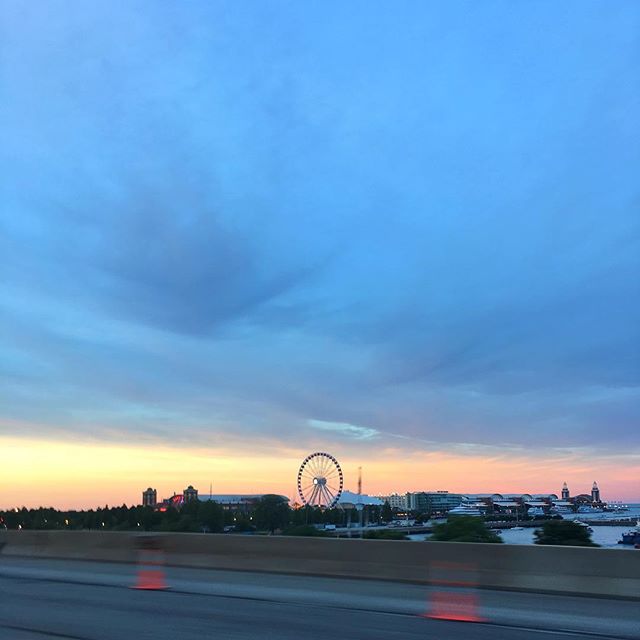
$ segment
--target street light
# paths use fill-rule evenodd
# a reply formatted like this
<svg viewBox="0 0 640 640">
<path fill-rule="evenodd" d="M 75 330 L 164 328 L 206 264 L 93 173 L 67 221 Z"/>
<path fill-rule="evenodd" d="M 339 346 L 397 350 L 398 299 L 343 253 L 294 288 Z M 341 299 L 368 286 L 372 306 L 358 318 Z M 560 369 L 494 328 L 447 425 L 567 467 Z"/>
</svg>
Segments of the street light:
<svg viewBox="0 0 640 640">
<path fill-rule="evenodd" d="M 360 537 L 363 538 L 363 513 L 364 505 L 360 502 L 359 502 L 355 505 L 359 515 L 360 533 Z"/>
</svg>

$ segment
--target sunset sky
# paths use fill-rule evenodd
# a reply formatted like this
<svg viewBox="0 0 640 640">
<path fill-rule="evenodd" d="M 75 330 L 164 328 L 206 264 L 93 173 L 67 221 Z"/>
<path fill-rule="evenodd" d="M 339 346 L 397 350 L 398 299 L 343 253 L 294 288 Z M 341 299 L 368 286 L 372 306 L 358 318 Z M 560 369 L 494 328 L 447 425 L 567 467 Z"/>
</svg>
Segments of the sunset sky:
<svg viewBox="0 0 640 640">
<path fill-rule="evenodd" d="M 599 482 L 604 500 L 640 500 L 640 2 L 373 2 L 257 2 L 37 2 L 1 0 L 0 208 L 0 507 L 48 505 L 78 507 L 137 502 L 148 485 L 165 497 L 192 484 L 204 492 L 273 492 L 294 496 L 297 468 L 308 452 L 330 451 L 344 467 L 346 488 L 356 489 L 358 465 L 363 467 L 365 493 L 442 489 L 471 492 L 560 492 L 563 480 L 578 494 Z"/>
</svg>

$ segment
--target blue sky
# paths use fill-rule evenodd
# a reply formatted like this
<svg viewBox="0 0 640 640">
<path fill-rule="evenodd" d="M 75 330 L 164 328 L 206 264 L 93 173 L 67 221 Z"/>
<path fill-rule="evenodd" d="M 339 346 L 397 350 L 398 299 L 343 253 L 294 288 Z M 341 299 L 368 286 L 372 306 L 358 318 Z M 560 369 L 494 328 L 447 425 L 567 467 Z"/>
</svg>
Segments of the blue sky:
<svg viewBox="0 0 640 640">
<path fill-rule="evenodd" d="M 5 436 L 239 443 L 248 449 L 297 446 L 497 451 L 583 448 L 623 456 L 640 453 L 640 5 L 636 2 L 333 2 L 131 2 L 2 2 L 2 42 L 0 278 L 0 419 Z"/>
</svg>

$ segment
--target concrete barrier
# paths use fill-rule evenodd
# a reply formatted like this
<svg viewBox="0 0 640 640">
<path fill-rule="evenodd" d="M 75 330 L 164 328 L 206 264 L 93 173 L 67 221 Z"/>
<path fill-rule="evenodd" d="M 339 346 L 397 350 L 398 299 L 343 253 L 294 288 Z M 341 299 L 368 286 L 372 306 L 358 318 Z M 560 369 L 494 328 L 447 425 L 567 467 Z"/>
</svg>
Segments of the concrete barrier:
<svg viewBox="0 0 640 640">
<path fill-rule="evenodd" d="M 10 556 L 72 559 L 123 562 L 134 562 L 137 556 L 137 552 L 134 546 L 132 534 L 124 532 L 65 531 L 33 531 L 29 530 L 13 531 L 6 530 L 0 533 L 0 545 L 5 544 L 4 548 L 0 552 L 0 560 L 3 555 Z"/>
<path fill-rule="evenodd" d="M 392 541 L 201 534 L 167 534 L 154 534 L 163 546 L 168 565 L 202 568 L 256 571 L 429 583 L 433 565 L 447 563 L 469 573 L 480 587 L 621 597 L 640 599 L 640 552 L 629 550 L 544 546 Z M 136 562 L 140 536 L 124 532 L 54 531 L 5 531 L 0 534 L 0 545 L 4 545 L 0 556 L 19 556 L 125 562 Z"/>
</svg>

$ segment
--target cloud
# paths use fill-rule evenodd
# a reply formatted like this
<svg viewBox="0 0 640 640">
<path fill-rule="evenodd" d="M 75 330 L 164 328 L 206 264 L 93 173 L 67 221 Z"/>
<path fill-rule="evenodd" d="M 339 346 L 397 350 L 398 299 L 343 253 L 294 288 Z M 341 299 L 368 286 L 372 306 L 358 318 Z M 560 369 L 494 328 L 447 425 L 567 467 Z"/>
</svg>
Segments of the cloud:
<svg viewBox="0 0 640 640">
<path fill-rule="evenodd" d="M 604 15 L 588 11 L 568 38 L 569 9 L 556 8 L 545 17 L 521 8 L 506 21 L 499 5 L 479 12 L 418 8 L 362 15 L 354 8 L 338 7 L 340 21 L 306 7 L 260 12 L 195 3 L 194 8 L 166 7 L 152 15 L 134 7 L 33 10 L 11 5 L 6 17 L 7 85 L 12 99 L 4 101 L 0 236 L 3 430 L 179 442 L 239 438 L 251 446 L 314 446 L 339 440 L 345 448 L 526 448 L 589 447 L 610 453 L 636 451 L 640 395 L 640 247 L 638 153 L 640 91 L 635 81 L 638 58 L 633 49 L 611 44 L 634 41 L 635 7 Z"/>
<path fill-rule="evenodd" d="M 312 428 L 326 431 L 335 432 L 339 435 L 357 440 L 369 440 L 377 437 L 381 434 L 375 429 L 344 423 L 340 423 L 317 420 L 309 420 L 308 423 Z"/>
</svg>

